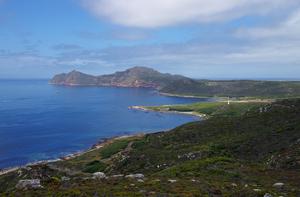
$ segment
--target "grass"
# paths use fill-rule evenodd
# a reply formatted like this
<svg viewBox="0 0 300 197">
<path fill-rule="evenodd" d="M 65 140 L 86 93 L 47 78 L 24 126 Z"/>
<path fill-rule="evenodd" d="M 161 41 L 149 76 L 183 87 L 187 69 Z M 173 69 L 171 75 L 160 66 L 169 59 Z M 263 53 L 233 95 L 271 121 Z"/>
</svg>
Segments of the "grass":
<svg viewBox="0 0 300 197">
<path fill-rule="evenodd" d="M 86 166 L 83 170 L 83 172 L 89 173 L 102 172 L 106 170 L 104 169 L 106 169 L 108 165 L 103 162 L 96 160 L 95 160 L 91 162 L 86 165 Z"/>
<path fill-rule="evenodd" d="M 245 113 L 250 110 L 251 110 L 251 108 L 260 106 L 264 105 L 264 103 L 256 102 L 247 102 L 243 103 L 235 102 L 231 102 L 228 106 L 227 102 L 200 102 L 202 103 L 198 103 L 179 105 L 173 105 L 155 106 L 145 107 L 146 109 L 163 112 L 194 112 L 197 114 L 203 114 L 209 116 L 239 116 Z"/>
<path fill-rule="evenodd" d="M 128 140 L 117 140 L 113 143 L 112 143 L 105 147 L 101 149 L 100 154 L 102 159 L 108 158 L 124 149 L 128 146 L 129 142 Z"/>
</svg>

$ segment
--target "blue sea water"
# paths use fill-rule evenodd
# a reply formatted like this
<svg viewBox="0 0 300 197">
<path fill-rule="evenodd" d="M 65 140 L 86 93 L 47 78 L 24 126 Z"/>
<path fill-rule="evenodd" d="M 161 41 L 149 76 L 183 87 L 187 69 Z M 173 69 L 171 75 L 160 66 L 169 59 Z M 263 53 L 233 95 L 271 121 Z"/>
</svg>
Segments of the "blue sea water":
<svg viewBox="0 0 300 197">
<path fill-rule="evenodd" d="M 199 101 L 206 101 L 206 99 L 181 98 L 161 96 L 156 92 L 149 89 L 145 89 L 102 87 L 66 87 L 49 85 L 47 80 L 0 80 L 0 168 L 5 168 L 15 166 L 23 165 L 29 162 L 52 159 L 65 155 L 86 149 L 101 139 L 114 136 L 144 132 L 148 132 L 159 131 L 173 128 L 184 123 L 197 120 L 195 117 L 175 114 L 164 114 L 152 112 L 146 112 L 130 110 L 128 107 L 134 105 L 150 105 L 173 104 L 187 103 Z"/>
</svg>

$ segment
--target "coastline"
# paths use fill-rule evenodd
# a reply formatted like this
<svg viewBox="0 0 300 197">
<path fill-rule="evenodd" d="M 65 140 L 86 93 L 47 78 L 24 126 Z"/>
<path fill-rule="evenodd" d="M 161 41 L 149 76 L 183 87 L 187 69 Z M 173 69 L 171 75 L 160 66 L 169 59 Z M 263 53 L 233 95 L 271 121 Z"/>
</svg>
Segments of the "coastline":
<svg viewBox="0 0 300 197">
<path fill-rule="evenodd" d="M 147 107 L 141 106 L 130 106 L 129 109 L 141 111 L 148 111 L 162 113 L 166 113 L 177 114 L 193 116 L 199 118 L 201 120 L 207 117 L 207 115 L 206 114 L 202 114 L 195 112 L 189 112 L 173 111 L 161 111 L 149 109 Z M 169 105 L 164 105 L 167 106 Z"/>
<path fill-rule="evenodd" d="M 100 149 L 109 144 L 112 143 L 117 140 L 134 137 L 141 137 L 145 135 L 144 133 L 136 133 L 138 134 L 128 135 L 116 136 L 109 138 L 105 138 L 101 139 L 90 147 L 88 149 L 69 154 L 65 156 L 59 157 L 56 159 L 42 160 L 34 162 L 30 162 L 24 165 L 14 167 L 10 167 L 2 169 L 0 169 L 0 176 L 6 175 L 6 174 L 17 171 L 23 168 L 26 168 L 39 165 L 46 164 L 54 163 L 60 161 L 65 161 L 76 158 L 89 152 L 94 151 Z"/>
<path fill-rule="evenodd" d="M 184 98 L 191 98 L 206 99 L 204 98 L 211 99 L 215 99 L 217 101 L 221 101 L 225 99 L 227 99 L 227 97 L 219 97 L 205 96 L 201 96 L 187 95 L 175 94 L 162 92 L 158 91 L 159 94 L 163 96 L 175 97 Z"/>
<path fill-rule="evenodd" d="M 93 144 L 89 148 L 82 150 L 76 151 L 76 152 L 55 158 L 51 159 L 41 160 L 30 162 L 17 166 L 15 166 L 0 168 L 0 176 L 2 176 L 12 172 L 18 171 L 19 169 L 26 168 L 31 166 L 35 166 L 44 164 L 55 163 L 55 162 L 69 160 L 75 158 L 92 151 L 99 149 L 103 147 L 107 144 L 119 139 L 133 137 L 138 137 L 144 135 L 142 132 L 131 135 L 115 136 L 108 138 L 104 138 Z M 75 87 L 94 86 L 96 85 L 91 85 L 69 84 L 62 84 L 52 83 L 48 81 L 49 86 L 50 85 L 62 86 Z M 197 114 L 190 112 L 170 112 L 168 113 L 173 113 L 192 116 L 196 117 L 200 119 L 204 118 L 205 116 L 206 115 Z M 107 87 L 128 88 L 145 88 L 143 87 L 134 87 L 112 86 L 95 86 L 98 87 Z M 177 96 L 177 97 L 188 98 L 206 98 L 204 97 L 195 97 L 191 96 L 177 95 Z M 157 90 L 156 90 L 158 94 L 160 94 L 163 96 L 176 96 L 176 95 L 170 95 L 161 93 Z M 151 110 L 143 109 L 145 111 L 149 111 Z M 152 110 L 155 112 L 159 112 L 161 111 L 156 111 Z M 158 131 L 154 131 L 154 133 L 156 132 L 160 132 Z M 148 88 L 150 87 L 145 87 Z"/>
</svg>

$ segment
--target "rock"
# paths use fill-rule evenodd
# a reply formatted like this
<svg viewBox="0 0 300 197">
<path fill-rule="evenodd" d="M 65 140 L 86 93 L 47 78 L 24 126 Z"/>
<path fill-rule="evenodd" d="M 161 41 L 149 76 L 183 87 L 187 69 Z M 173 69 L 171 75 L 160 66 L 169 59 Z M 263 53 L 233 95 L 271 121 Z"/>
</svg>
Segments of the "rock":
<svg viewBox="0 0 300 197">
<path fill-rule="evenodd" d="M 32 168 L 28 166 L 24 168 L 28 171 L 32 170 Z"/>
<path fill-rule="evenodd" d="M 177 182 L 177 180 L 173 179 L 169 179 L 168 182 L 173 183 Z"/>
<path fill-rule="evenodd" d="M 123 178 L 125 176 L 123 174 L 120 174 L 116 175 L 112 175 L 111 178 Z"/>
<path fill-rule="evenodd" d="M 19 177 L 20 177 L 24 174 L 23 173 L 21 169 L 17 171 Z"/>
<path fill-rule="evenodd" d="M 144 175 L 142 174 L 129 174 L 131 175 L 126 175 L 125 178 L 132 178 L 143 179 L 144 177 Z"/>
<path fill-rule="evenodd" d="M 138 179 L 137 182 L 143 183 L 145 181 L 142 179 Z"/>
<path fill-rule="evenodd" d="M 253 191 L 257 192 L 261 192 L 263 190 L 259 189 L 255 188 L 257 189 L 253 189 Z"/>
<path fill-rule="evenodd" d="M 236 183 L 232 183 L 231 186 L 233 187 L 237 187 L 238 185 Z"/>
<path fill-rule="evenodd" d="M 25 180 L 19 180 L 18 184 L 16 186 L 17 189 L 33 189 L 42 188 L 42 186 L 39 179 L 27 179 Z"/>
<path fill-rule="evenodd" d="M 284 187 L 284 183 L 275 183 L 274 185 L 273 183 L 273 187 L 277 188 L 281 188 Z"/>
<path fill-rule="evenodd" d="M 61 181 L 68 181 L 72 180 L 68 177 L 63 176 L 62 178 L 61 176 Z"/>
<path fill-rule="evenodd" d="M 263 196 L 266 197 L 273 197 L 271 194 L 267 193 Z"/>
<path fill-rule="evenodd" d="M 106 177 L 105 173 L 101 172 L 97 172 L 93 173 L 93 178 L 96 179 L 105 179 Z"/>
</svg>

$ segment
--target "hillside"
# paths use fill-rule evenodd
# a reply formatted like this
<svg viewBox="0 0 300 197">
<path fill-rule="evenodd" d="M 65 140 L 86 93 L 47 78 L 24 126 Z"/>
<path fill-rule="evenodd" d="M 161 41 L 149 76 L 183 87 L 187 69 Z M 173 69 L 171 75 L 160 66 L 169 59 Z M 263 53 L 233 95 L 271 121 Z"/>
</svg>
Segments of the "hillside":
<svg viewBox="0 0 300 197">
<path fill-rule="evenodd" d="M 138 87 L 153 88 L 162 93 L 177 95 L 208 97 L 216 96 L 221 97 L 277 97 L 291 97 L 300 96 L 300 82 L 269 81 L 232 80 L 230 81 L 200 80 L 191 79 L 180 75 L 163 74 L 150 68 L 142 67 L 135 67 L 125 71 L 119 72 L 109 75 L 94 76 L 85 74 L 77 71 L 73 71 L 67 74 L 60 74 L 53 77 L 50 81 L 51 84 L 76 86 L 105 86 L 128 87 Z"/>
<path fill-rule="evenodd" d="M 184 81 L 188 82 L 192 82 L 193 80 L 187 78 L 182 76 L 166 74 L 163 74 L 150 68 L 142 67 L 135 67 L 122 72 L 117 72 L 113 74 L 108 75 L 94 76 L 88 75 L 77 71 L 73 71 L 67 74 L 60 74 L 53 77 L 50 81 L 51 84 L 64 85 L 77 85 L 88 86 L 92 85 L 97 86 L 106 86 L 129 87 L 140 87 L 160 89 L 168 86 L 172 83 L 175 83 Z"/>
<path fill-rule="evenodd" d="M 98 149 L 94 149 L 80 156 L 63 161 L 27 167 L 0 177 L 0 195 L 11 194 L 21 196 L 31 195 L 40 196 L 50 195 L 59 196 L 159 196 L 250 196 L 300 196 L 300 99 L 294 99 L 256 105 L 228 108 L 219 108 L 218 105 L 205 106 L 206 110 L 210 109 L 219 111 L 211 114 L 210 119 L 191 123 L 181 126 L 170 131 L 104 141 Z M 15 185 L 22 179 L 33 179 L 33 178 L 41 180 L 42 189 L 16 189 Z M 238 113 L 229 113 L 225 111 L 237 109 Z M 93 174 L 100 171 L 106 174 L 99 173 Z M 204 108 L 198 106 L 198 110 Z"/>
</svg>

